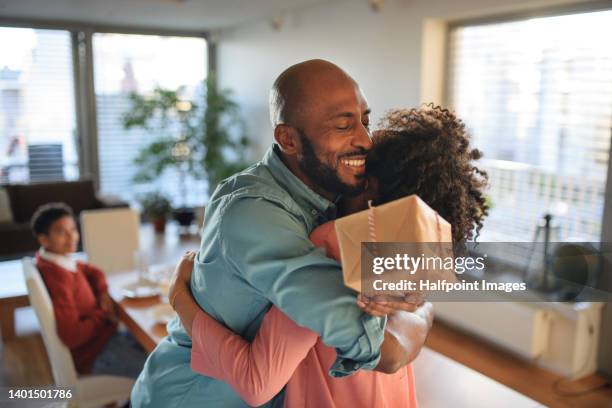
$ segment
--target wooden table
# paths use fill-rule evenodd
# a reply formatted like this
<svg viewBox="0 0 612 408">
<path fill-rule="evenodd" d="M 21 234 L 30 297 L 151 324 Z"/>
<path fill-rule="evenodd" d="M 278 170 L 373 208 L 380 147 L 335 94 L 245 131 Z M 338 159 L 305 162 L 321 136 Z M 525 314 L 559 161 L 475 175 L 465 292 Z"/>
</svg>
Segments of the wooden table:
<svg viewBox="0 0 612 408">
<path fill-rule="evenodd" d="M 199 235 L 180 235 L 177 224 L 171 223 L 167 226 L 165 234 L 155 234 L 151 224 L 142 224 L 140 231 L 140 249 L 148 255 L 149 264 L 168 264 L 173 265 L 177 263 L 183 253 L 188 250 L 198 250 L 200 241 Z M 15 308 L 30 306 L 21 265 L 21 260 L 0 262 L 0 323 L 2 341 L 5 342 L 15 337 Z M 128 323 L 128 309 L 134 323 L 141 322 L 150 334 L 152 339 L 165 337 L 165 327 L 157 328 L 147 326 L 144 316 L 150 314 L 150 311 L 144 312 L 146 302 L 140 300 L 126 301 L 123 311 Z M 129 275 L 136 272 L 126 272 L 123 278 L 118 277 L 123 274 L 116 274 L 108 279 L 113 281 L 110 289 L 124 286 L 121 282 L 126 279 L 125 284 L 136 278 Z M 148 309 L 161 301 L 159 297 L 154 305 L 154 299 L 148 299 Z M 124 297 L 118 297 L 117 289 L 113 289 L 121 307 Z M 75 258 L 84 260 L 86 255 L 79 253 Z M 151 343 L 142 343 L 146 349 Z"/>
<path fill-rule="evenodd" d="M 126 285 L 138 280 L 138 271 L 132 271 L 130 272 L 114 274 L 106 278 L 109 285 L 109 293 L 118 306 L 120 319 L 147 353 L 151 352 L 167 333 L 165 324 L 156 323 L 153 313 L 154 308 L 162 303 L 161 297 L 157 296 L 139 299 L 132 299 L 124 297 L 122 288 Z"/>
<path fill-rule="evenodd" d="M 152 351 L 163 337 L 167 335 L 165 324 L 157 323 L 153 315 L 154 308 L 162 303 L 160 296 L 141 299 L 129 299 L 124 296 L 122 288 L 126 285 L 138 281 L 138 271 L 130 271 L 122 273 L 115 273 L 107 276 L 110 295 L 119 307 L 120 320 L 124 323 L 137 340 L 147 352 Z M 197 235 L 189 235 L 183 236 L 179 235 L 175 225 L 169 225 L 165 234 L 161 235 L 152 234 L 151 225 L 147 225 L 150 230 L 141 231 L 141 249 L 147 254 L 147 258 L 150 265 L 166 265 L 172 267 L 176 265 L 183 254 L 188 250 L 198 251 L 201 238 Z"/>
<path fill-rule="evenodd" d="M 0 287 L 0 329 L 2 341 L 5 342 L 11 340 L 15 337 L 15 309 L 28 306 L 29 302 L 21 265 L 21 259 L 14 261 L 10 261 L 0 262 L 0 279 L 2 283 Z"/>
</svg>

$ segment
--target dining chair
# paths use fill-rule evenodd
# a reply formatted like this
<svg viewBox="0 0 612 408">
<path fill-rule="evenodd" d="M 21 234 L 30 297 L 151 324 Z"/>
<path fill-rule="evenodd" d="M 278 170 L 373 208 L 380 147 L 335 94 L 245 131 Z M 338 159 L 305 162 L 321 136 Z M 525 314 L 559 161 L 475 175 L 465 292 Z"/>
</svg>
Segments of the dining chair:
<svg viewBox="0 0 612 408">
<path fill-rule="evenodd" d="M 115 403 L 122 404 L 129 399 L 134 380 L 130 378 L 105 375 L 93 375 L 79 376 L 75 368 L 71 353 L 58 336 L 56 326 L 56 322 L 51 299 L 41 276 L 32 258 L 27 257 L 22 260 L 23 271 L 29 298 L 39 322 L 44 344 L 49 358 L 55 387 L 70 388 L 74 394 L 69 405 L 80 408 L 101 407 Z"/>
<path fill-rule="evenodd" d="M 140 241 L 139 232 L 140 224 L 138 211 L 128 208 L 88 210 L 81 212 L 81 227 L 84 250 L 87 254 L 88 262 L 98 267 L 108 274 L 136 269 L 135 253 L 139 250 Z"/>
</svg>

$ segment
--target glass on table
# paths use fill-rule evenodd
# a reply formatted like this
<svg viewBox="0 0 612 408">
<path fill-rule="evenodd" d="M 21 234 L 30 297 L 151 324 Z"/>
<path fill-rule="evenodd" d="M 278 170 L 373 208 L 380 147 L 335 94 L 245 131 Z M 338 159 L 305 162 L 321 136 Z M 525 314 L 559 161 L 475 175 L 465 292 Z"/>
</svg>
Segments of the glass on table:
<svg viewBox="0 0 612 408">
<path fill-rule="evenodd" d="M 154 265 L 151 265 L 149 269 L 149 277 L 150 281 L 157 285 L 160 289 L 162 300 L 163 302 L 168 303 L 168 296 L 173 270 L 173 266 L 166 264 L 158 264 Z"/>
<path fill-rule="evenodd" d="M 150 282 L 149 269 L 149 264 L 148 259 L 145 252 L 141 250 L 134 251 L 134 266 L 138 274 L 138 282 L 142 284 L 148 283 Z"/>
</svg>

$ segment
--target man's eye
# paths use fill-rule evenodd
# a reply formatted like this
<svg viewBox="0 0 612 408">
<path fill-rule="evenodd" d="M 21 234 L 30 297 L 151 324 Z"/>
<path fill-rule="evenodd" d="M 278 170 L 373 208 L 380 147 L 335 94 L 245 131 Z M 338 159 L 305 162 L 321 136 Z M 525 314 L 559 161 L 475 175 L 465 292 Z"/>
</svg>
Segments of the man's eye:
<svg viewBox="0 0 612 408">
<path fill-rule="evenodd" d="M 336 129 L 339 130 L 347 130 L 351 127 L 350 126 L 349 124 L 344 125 L 344 124 L 340 125 L 336 125 Z"/>
</svg>

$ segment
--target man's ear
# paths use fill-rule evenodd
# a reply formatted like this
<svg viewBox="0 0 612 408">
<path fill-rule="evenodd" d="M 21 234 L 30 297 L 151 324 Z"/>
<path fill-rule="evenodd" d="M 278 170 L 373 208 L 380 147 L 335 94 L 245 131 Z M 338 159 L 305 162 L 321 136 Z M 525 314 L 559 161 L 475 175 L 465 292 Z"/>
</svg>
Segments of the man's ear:
<svg viewBox="0 0 612 408">
<path fill-rule="evenodd" d="M 284 124 L 280 124 L 275 127 L 274 132 L 274 138 L 277 143 L 280 147 L 282 152 L 288 155 L 296 155 L 301 148 L 301 143 L 299 139 L 297 131 L 293 128 Z"/>
</svg>

